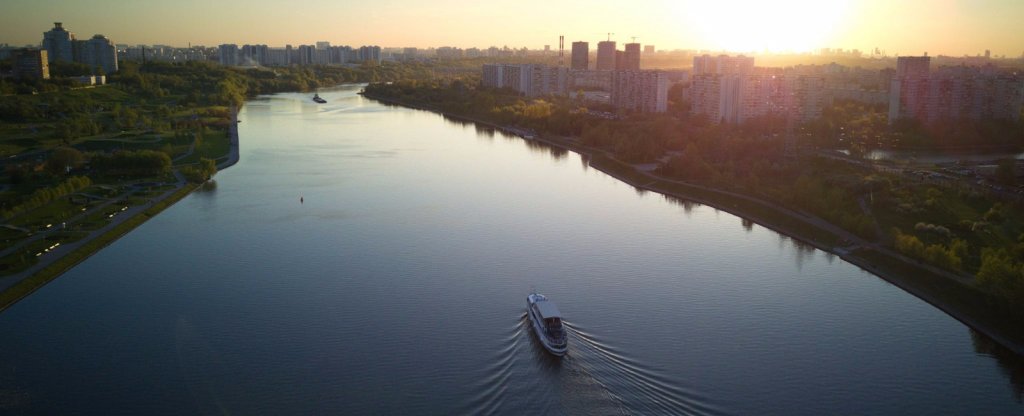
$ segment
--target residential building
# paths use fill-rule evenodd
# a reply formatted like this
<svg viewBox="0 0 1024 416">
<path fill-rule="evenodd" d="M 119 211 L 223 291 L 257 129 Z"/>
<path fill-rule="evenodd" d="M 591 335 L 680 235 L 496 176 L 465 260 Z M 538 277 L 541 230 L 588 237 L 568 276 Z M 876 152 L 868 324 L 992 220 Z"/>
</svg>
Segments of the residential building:
<svg viewBox="0 0 1024 416">
<path fill-rule="evenodd" d="M 218 46 L 219 56 L 219 64 L 227 66 L 239 66 L 239 47 L 235 44 L 223 44 Z"/>
<path fill-rule="evenodd" d="M 928 57 L 898 57 L 896 72 L 891 82 L 889 106 L 889 122 L 893 123 L 900 119 L 914 119 L 927 124 L 964 119 L 976 121 L 990 119 L 1019 120 L 1021 108 L 1024 103 L 1024 80 L 1015 72 L 1002 72 L 994 67 L 963 66 L 943 67 L 936 71 L 930 71 Z"/>
<path fill-rule="evenodd" d="M 655 53 L 655 46 L 653 45 L 644 45 L 643 49 L 643 53 L 646 54 L 651 54 Z"/>
<path fill-rule="evenodd" d="M 529 64 L 485 64 L 482 68 L 483 73 L 482 82 L 483 87 L 500 88 L 510 88 L 526 96 L 533 97 L 551 95 L 567 95 L 570 79 L 568 68 Z"/>
<path fill-rule="evenodd" d="M 445 47 L 447 46 L 437 48 L 436 53 L 437 58 L 442 59 L 461 59 L 464 54 L 462 48 L 450 47 Z"/>
<path fill-rule="evenodd" d="M 602 41 L 598 43 L 596 67 L 597 70 L 614 70 L 616 67 L 616 42 L 612 41 Z"/>
<path fill-rule="evenodd" d="M 87 41 L 76 41 L 78 59 L 75 60 L 92 68 L 100 68 L 106 74 L 112 74 L 118 71 L 118 56 L 116 47 L 110 40 L 101 34 L 97 34 Z"/>
<path fill-rule="evenodd" d="M 289 48 L 282 47 L 280 48 L 268 48 L 266 52 L 266 65 L 271 66 L 288 66 L 290 63 L 290 55 L 291 49 Z"/>
<path fill-rule="evenodd" d="M 312 65 L 315 61 L 315 45 L 300 45 L 295 51 L 293 58 L 293 63 L 301 65 Z"/>
<path fill-rule="evenodd" d="M 532 69 L 534 65 L 526 64 L 484 64 L 483 69 L 482 85 L 485 87 L 500 88 L 510 88 L 526 96 L 532 89 Z"/>
<path fill-rule="evenodd" d="M 576 70 L 587 70 L 589 67 L 589 42 L 578 41 L 572 43 L 571 69 Z"/>
<path fill-rule="evenodd" d="M 535 65 L 531 68 L 532 78 L 530 89 L 528 96 L 566 95 L 568 93 L 569 79 L 569 72 L 568 68 L 554 66 Z"/>
<path fill-rule="evenodd" d="M 779 116 L 795 123 L 808 122 L 821 116 L 828 94 L 825 87 L 825 78 L 819 74 L 799 69 L 753 68 L 753 58 L 720 56 L 712 57 L 706 55 L 695 57 L 690 93 L 691 112 L 696 115 L 705 115 L 713 123 L 742 123 L 753 118 L 764 116 Z"/>
<path fill-rule="evenodd" d="M 73 43 L 75 39 L 75 34 L 64 29 L 61 22 L 54 22 L 54 28 L 44 33 L 42 45 L 47 52 L 49 61 L 52 62 L 57 61 L 74 62 Z"/>
<path fill-rule="evenodd" d="M 908 56 L 897 57 L 896 77 L 902 77 L 927 78 L 930 73 L 930 62 L 931 58 L 927 56 L 914 57 Z"/>
<path fill-rule="evenodd" d="M 611 103 L 617 108 L 622 110 L 648 113 L 655 112 L 667 112 L 667 102 L 668 80 L 667 75 L 661 71 L 619 70 L 613 72 L 611 78 Z"/>
<path fill-rule="evenodd" d="M 382 60 L 381 51 L 381 46 L 361 46 L 358 51 L 358 56 L 357 60 L 361 62 L 371 62 L 379 64 Z"/>
<path fill-rule="evenodd" d="M 570 73 L 570 89 L 573 91 L 585 90 L 590 91 L 594 90 L 609 91 L 611 87 L 611 73 L 608 71 L 592 70 L 577 70 Z"/>
<path fill-rule="evenodd" d="M 253 66 L 268 65 L 268 59 L 269 47 L 266 45 L 247 45 L 242 46 L 239 56 L 239 64 L 245 66 Z"/>
<path fill-rule="evenodd" d="M 625 47 L 623 54 L 622 52 L 623 62 L 620 69 L 627 70 L 640 71 L 641 49 L 641 45 L 638 43 L 629 43 L 625 45 Z"/>
<path fill-rule="evenodd" d="M 15 78 L 26 79 L 50 79 L 49 66 L 48 51 L 44 49 L 26 48 L 12 50 L 11 54 L 13 59 L 12 64 L 13 74 Z"/>
<path fill-rule="evenodd" d="M 733 57 L 725 55 L 715 56 L 703 55 L 693 57 L 693 66 L 692 75 L 696 76 L 708 74 L 743 74 L 752 73 L 754 66 L 754 58 L 741 55 Z"/>
</svg>

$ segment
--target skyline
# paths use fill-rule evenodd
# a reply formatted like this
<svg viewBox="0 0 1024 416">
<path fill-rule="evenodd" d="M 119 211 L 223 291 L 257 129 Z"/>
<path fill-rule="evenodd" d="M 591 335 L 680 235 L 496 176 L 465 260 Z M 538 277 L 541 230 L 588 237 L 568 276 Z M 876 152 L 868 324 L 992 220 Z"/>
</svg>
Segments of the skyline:
<svg viewBox="0 0 1024 416">
<path fill-rule="evenodd" d="M 314 0 L 304 2 L 302 8 L 286 7 L 267 0 L 208 2 L 185 0 L 176 3 L 124 2 L 113 0 L 13 0 L 0 20 L 0 42 L 16 46 L 40 43 L 43 33 L 59 20 L 80 39 L 100 33 L 120 44 L 217 45 L 224 43 L 282 45 L 310 44 L 319 41 L 353 45 L 374 44 L 386 47 L 503 47 L 541 49 L 546 44 L 557 50 L 558 35 L 565 35 L 567 44 L 577 40 L 595 43 L 613 31 L 612 40 L 627 44 L 634 35 L 638 43 L 655 45 L 660 50 L 682 49 L 739 52 L 807 52 L 825 48 L 858 49 L 866 53 L 876 47 L 890 55 L 976 55 L 990 49 L 993 56 L 1019 57 L 1024 51 L 1024 34 L 1016 28 L 1015 16 L 1024 15 L 1024 2 L 1012 0 L 909 0 L 896 3 L 879 0 L 818 2 L 806 0 L 781 0 L 771 3 L 731 0 L 715 2 L 685 1 L 649 1 L 620 5 L 592 4 L 579 0 L 561 2 L 556 11 L 537 0 L 522 0 L 516 9 L 483 3 L 463 4 L 454 0 L 438 0 L 427 5 L 400 0 L 348 3 Z"/>
</svg>

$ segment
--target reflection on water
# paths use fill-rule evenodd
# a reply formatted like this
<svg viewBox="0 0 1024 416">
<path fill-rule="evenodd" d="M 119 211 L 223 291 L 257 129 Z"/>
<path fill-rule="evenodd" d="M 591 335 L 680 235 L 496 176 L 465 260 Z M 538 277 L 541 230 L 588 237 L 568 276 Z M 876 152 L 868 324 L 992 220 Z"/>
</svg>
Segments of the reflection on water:
<svg viewBox="0 0 1024 416">
<path fill-rule="evenodd" d="M 1007 378 L 1013 395 L 1018 403 L 1021 403 L 1024 398 L 1024 358 L 999 344 L 990 338 L 978 332 L 973 329 L 969 328 L 970 335 L 976 352 L 991 357 L 995 359 L 998 364 L 1000 369 Z"/>
<path fill-rule="evenodd" d="M 1024 159 L 1024 152 L 1011 153 L 1005 152 L 983 153 L 944 152 L 938 151 L 931 152 L 927 151 L 909 151 L 887 150 L 878 149 L 868 152 L 864 158 L 875 160 L 910 160 L 922 163 L 950 163 L 960 161 L 982 162 L 987 161 L 994 161 L 1002 159 Z"/>
<path fill-rule="evenodd" d="M 199 193 L 211 193 L 217 190 L 217 183 L 215 179 L 210 179 L 199 186 L 196 191 Z"/>
<path fill-rule="evenodd" d="M 744 229 L 749 232 L 753 230 L 754 223 L 752 220 L 745 218 L 741 218 L 741 223 Z"/>
<path fill-rule="evenodd" d="M 199 193 L 192 194 L 0 315 L 0 341 L 0 414 L 599 414 L 604 415 L 661 414 L 1017 414 L 1022 410 L 1020 361 L 964 331 L 964 326 L 924 302 L 839 259 L 746 220 L 694 202 L 638 190 L 588 166 L 585 156 L 423 111 L 384 106 L 356 95 L 358 86 L 319 91 L 328 104 L 312 105 L 309 94 L 283 94 L 262 98 L 241 110 L 242 160 Z M 546 352 L 525 324 L 525 296 L 533 285 L 559 302 L 570 338 L 569 353 L 559 360 Z"/>
</svg>

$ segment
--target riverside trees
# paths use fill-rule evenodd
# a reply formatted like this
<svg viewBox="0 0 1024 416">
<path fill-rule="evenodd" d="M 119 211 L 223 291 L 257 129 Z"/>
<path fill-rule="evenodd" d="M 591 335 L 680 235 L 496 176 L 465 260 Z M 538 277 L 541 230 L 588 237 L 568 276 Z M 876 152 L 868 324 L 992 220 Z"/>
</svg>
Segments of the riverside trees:
<svg viewBox="0 0 1024 416">
<path fill-rule="evenodd" d="M 956 272 L 979 273 L 979 286 L 1008 299 L 1024 284 L 1024 277 L 1018 276 L 1024 262 L 1024 242 L 1016 252 L 1009 249 L 1024 230 L 1024 211 L 957 182 L 938 183 L 891 168 L 878 169 L 875 164 L 853 158 L 831 157 L 817 152 L 818 147 L 846 147 L 852 143 L 865 148 L 926 140 L 928 132 L 913 124 L 889 129 L 883 108 L 844 102 L 826 112 L 825 118 L 802 126 L 791 126 L 781 119 L 764 117 L 739 125 L 714 124 L 703 118 L 682 113 L 664 114 L 620 114 L 608 118 L 611 109 L 563 97 L 525 98 L 509 90 L 474 88 L 470 82 L 448 82 L 404 82 L 368 85 L 367 94 L 505 125 L 528 127 L 549 134 L 578 137 L 581 144 L 606 151 L 625 163 L 657 163 L 657 172 L 664 177 L 758 197 L 800 212 L 809 213 L 868 240 L 894 248 L 908 256 Z M 1011 180 L 1013 164 L 1005 161 L 999 171 L 1006 184 Z M 550 117 L 536 117 L 541 107 Z"/>
</svg>

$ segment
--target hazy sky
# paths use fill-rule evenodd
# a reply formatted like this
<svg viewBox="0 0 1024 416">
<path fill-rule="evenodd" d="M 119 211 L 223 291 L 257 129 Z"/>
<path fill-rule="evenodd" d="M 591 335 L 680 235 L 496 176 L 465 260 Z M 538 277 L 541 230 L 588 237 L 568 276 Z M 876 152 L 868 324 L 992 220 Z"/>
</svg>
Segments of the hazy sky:
<svg viewBox="0 0 1024 416">
<path fill-rule="evenodd" d="M 1020 56 L 1024 51 L 1024 0 L 668 0 L 662 1 L 528 0 L 506 1 L 452 0 L 377 0 L 371 1 L 325 0 L 289 1 L 279 0 L 4 0 L 0 10 L 0 43 L 16 45 L 41 43 L 42 34 L 57 20 L 82 39 L 101 32 L 116 43 L 185 45 L 189 43 L 213 46 L 223 43 L 283 45 L 329 41 L 333 44 L 430 47 L 435 46 L 482 47 L 499 46 L 542 48 L 546 43 L 557 49 L 558 36 L 563 33 L 567 40 L 604 41 L 606 32 L 614 32 L 613 39 L 625 44 L 635 35 L 639 43 L 656 45 L 660 49 L 704 49 L 742 51 L 804 51 L 827 47 L 870 49 L 877 47 L 891 54 L 976 54 L 990 48 L 995 55 Z"/>
</svg>

